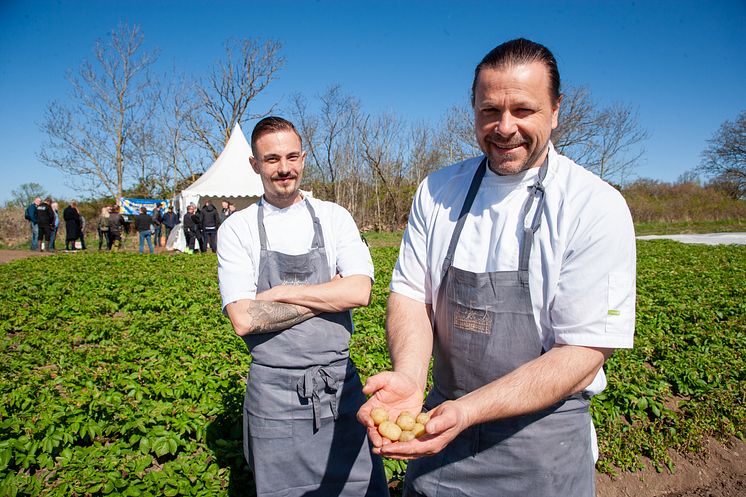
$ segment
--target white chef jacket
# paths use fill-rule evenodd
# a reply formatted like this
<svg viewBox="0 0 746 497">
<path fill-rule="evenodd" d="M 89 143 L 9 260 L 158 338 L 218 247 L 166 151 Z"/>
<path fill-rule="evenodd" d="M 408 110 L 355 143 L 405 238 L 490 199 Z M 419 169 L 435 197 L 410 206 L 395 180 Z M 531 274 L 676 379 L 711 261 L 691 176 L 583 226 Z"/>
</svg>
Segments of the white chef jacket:
<svg viewBox="0 0 746 497">
<path fill-rule="evenodd" d="M 339 274 L 343 277 L 354 275 L 367 275 L 373 280 L 374 274 L 372 260 L 368 248 L 362 240 L 354 220 L 347 210 L 337 204 L 308 197 L 282 210 L 264 201 L 264 224 L 267 236 L 268 249 L 291 255 L 306 254 L 311 248 L 314 235 L 313 223 L 305 202 L 310 202 L 321 225 L 329 268 L 329 277 Z M 253 204 L 245 209 L 235 212 L 222 223 L 218 231 L 218 274 L 223 310 L 227 304 L 242 299 L 254 299 L 256 295 L 260 250 L 257 213 L 259 204 Z"/>
<path fill-rule="evenodd" d="M 555 344 L 613 348 L 632 348 L 635 316 L 636 252 L 633 222 L 625 201 L 619 192 L 596 176 L 555 151 L 550 143 L 548 171 L 543 183 L 546 191 L 541 226 L 535 236 L 529 263 L 529 282 L 534 316 L 543 346 L 547 351 Z M 435 307 L 442 278 L 442 266 L 456 222 L 474 174 L 483 157 L 475 157 L 431 173 L 419 186 L 415 196 L 390 287 L 392 291 Z M 516 175 L 499 176 L 488 168 L 467 218 L 455 252 L 453 266 L 472 272 L 512 271 L 518 270 L 519 247 L 523 237 L 523 210 L 528 197 L 528 188 L 535 183 L 539 168 L 533 168 Z M 591 394 L 601 392 L 607 383 L 602 368 L 586 391 Z M 530 224 L 534 213 L 529 213 L 525 224 Z"/>
</svg>

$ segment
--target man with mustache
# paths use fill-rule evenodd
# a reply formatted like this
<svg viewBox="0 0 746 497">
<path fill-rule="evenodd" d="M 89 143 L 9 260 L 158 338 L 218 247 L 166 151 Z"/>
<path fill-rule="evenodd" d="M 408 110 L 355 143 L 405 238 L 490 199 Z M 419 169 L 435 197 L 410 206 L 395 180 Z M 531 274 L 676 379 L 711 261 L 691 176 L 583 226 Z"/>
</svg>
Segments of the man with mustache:
<svg viewBox="0 0 746 497">
<path fill-rule="evenodd" d="M 258 122 L 251 135 L 251 166 L 261 178 L 265 193 L 259 202 L 229 216 L 219 228 L 218 273 L 223 307 L 236 333 L 244 339 L 252 355 L 244 407 L 244 452 L 256 480 L 257 496 L 388 496 L 387 484 L 381 457 L 372 453 L 365 428 L 356 421 L 356 413 L 365 400 L 356 368 L 349 356 L 349 340 L 353 330 L 350 309 L 368 305 L 374 273 L 371 257 L 350 214 L 337 204 L 311 198 L 300 190 L 305 158 L 301 138 L 292 123 L 280 117 L 268 117 Z"/>
<path fill-rule="evenodd" d="M 624 199 L 614 188 L 554 150 L 549 137 L 557 125 L 561 101 L 559 73 L 555 58 L 545 46 L 520 38 L 495 47 L 476 67 L 472 90 L 475 130 L 483 155 L 434 172 L 421 183 L 415 196 L 392 280 L 388 305 L 387 337 L 394 370 L 368 378 L 364 392 L 373 395 L 357 416 L 367 427 L 376 452 L 395 459 L 409 459 L 404 496 L 535 497 L 594 497 L 596 443 L 589 410 L 589 399 L 607 385 L 602 366 L 615 348 L 630 348 L 633 343 L 635 308 L 635 242 L 632 220 Z M 386 407 L 393 419 L 402 411 L 416 413 L 421 410 L 431 354 L 433 386 L 423 404 L 431 415 L 424 436 L 413 441 L 390 443 L 378 434 L 368 412 L 375 406 Z"/>
</svg>

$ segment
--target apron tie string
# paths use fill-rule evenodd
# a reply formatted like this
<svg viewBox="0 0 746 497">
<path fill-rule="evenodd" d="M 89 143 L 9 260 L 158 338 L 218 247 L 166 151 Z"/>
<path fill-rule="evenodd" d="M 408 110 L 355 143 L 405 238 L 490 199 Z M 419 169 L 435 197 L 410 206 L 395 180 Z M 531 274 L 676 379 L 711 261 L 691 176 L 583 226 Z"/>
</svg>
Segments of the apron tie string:
<svg viewBox="0 0 746 497">
<path fill-rule="evenodd" d="M 322 366 L 315 366 L 304 371 L 303 375 L 298 381 L 296 387 L 299 396 L 303 399 L 310 400 L 312 404 L 314 419 L 314 431 L 320 429 L 320 419 L 321 415 L 320 398 L 320 393 L 326 389 L 332 394 L 330 397 L 330 407 L 335 421 L 338 417 L 336 402 L 337 385 L 339 381 L 332 373 Z"/>
</svg>

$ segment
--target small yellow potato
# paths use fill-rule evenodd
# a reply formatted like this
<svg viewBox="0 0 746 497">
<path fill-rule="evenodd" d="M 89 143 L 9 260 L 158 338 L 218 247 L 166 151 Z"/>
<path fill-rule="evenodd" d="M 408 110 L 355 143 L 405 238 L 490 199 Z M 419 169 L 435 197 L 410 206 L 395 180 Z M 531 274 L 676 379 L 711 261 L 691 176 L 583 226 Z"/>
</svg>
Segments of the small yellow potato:
<svg viewBox="0 0 746 497">
<path fill-rule="evenodd" d="M 388 421 L 388 413 L 386 409 L 380 407 L 376 407 L 370 411 L 370 415 L 374 422 L 376 426 L 380 425 L 383 421 Z"/>
<path fill-rule="evenodd" d="M 394 423 L 390 421 L 383 421 L 378 427 L 378 432 L 384 437 L 394 442 L 398 441 L 402 432 L 401 428 Z"/>
<path fill-rule="evenodd" d="M 398 417 L 396 423 L 401 429 L 407 431 L 411 431 L 414 426 L 415 422 L 415 418 L 408 412 L 404 411 Z"/>
<path fill-rule="evenodd" d="M 417 423 L 424 425 L 430 420 L 430 414 L 426 412 L 421 412 L 421 413 L 417 415 L 416 420 Z"/>
<path fill-rule="evenodd" d="M 403 430 L 400 436 L 398 441 L 401 442 L 406 442 L 416 439 L 415 434 L 411 431 Z"/>
<path fill-rule="evenodd" d="M 424 424 L 419 423 L 415 423 L 414 427 L 413 427 L 412 431 L 416 438 L 420 437 L 426 433 Z"/>
</svg>

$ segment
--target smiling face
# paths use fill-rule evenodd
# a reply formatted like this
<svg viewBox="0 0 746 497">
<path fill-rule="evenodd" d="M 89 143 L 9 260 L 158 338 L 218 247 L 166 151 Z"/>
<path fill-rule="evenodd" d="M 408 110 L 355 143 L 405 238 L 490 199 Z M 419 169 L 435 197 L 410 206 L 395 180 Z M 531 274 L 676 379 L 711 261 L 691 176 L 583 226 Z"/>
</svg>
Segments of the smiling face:
<svg viewBox="0 0 746 497">
<path fill-rule="evenodd" d="M 539 167 L 545 158 L 551 131 L 557 127 L 560 101 L 554 102 L 550 96 L 550 83 L 548 71 L 545 65 L 539 62 L 533 62 L 528 64 L 512 65 L 496 68 L 483 68 L 479 73 L 474 95 L 475 132 L 481 150 L 488 156 L 491 170 L 501 175 L 512 175 L 533 167 Z"/>
<path fill-rule="evenodd" d="M 299 192 L 306 154 L 301 148 L 301 142 L 298 136 L 291 130 L 281 130 L 264 134 L 256 138 L 253 149 L 254 155 L 250 160 L 253 170 L 260 175 L 264 189 L 264 197 L 267 202 L 279 208 L 285 208 L 302 199 Z"/>
</svg>

